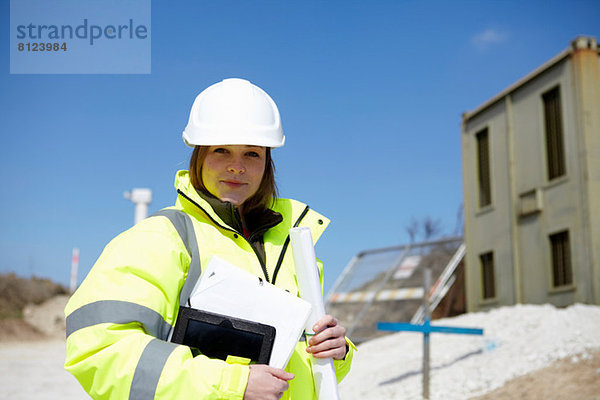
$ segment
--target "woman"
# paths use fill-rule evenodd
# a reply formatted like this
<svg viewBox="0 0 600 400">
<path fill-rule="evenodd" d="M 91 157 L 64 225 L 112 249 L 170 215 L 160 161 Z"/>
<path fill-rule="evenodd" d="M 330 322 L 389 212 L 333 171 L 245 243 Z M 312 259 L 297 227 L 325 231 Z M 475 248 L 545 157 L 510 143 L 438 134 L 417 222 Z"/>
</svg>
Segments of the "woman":
<svg viewBox="0 0 600 400">
<path fill-rule="evenodd" d="M 299 202 L 277 198 L 271 148 L 282 146 L 285 141 L 276 104 L 264 91 L 244 79 L 227 79 L 206 89 L 196 98 L 183 137 L 186 144 L 194 148 L 189 171 L 178 171 L 175 183 L 178 195 L 176 204 L 141 222 L 111 241 L 65 309 L 67 317 L 67 353 L 65 368 L 72 373 L 93 398 L 136 399 L 316 399 L 309 357 L 333 358 L 339 381 L 349 370 L 354 346 L 344 336 L 346 331 L 332 316 L 326 315 L 314 327 L 316 334 L 310 340 L 298 342 L 285 371 L 264 365 L 231 364 L 201 355 L 194 357 L 189 347 L 166 342 L 168 335 L 176 320 L 179 304 L 185 302 L 196 270 L 194 259 L 204 266 L 214 254 L 292 293 L 298 294 L 292 253 L 288 248 L 288 229 L 294 226 L 309 226 L 316 241 L 329 221 Z M 170 213 L 185 216 L 186 223 L 178 224 L 175 219 L 164 218 Z"/>
</svg>

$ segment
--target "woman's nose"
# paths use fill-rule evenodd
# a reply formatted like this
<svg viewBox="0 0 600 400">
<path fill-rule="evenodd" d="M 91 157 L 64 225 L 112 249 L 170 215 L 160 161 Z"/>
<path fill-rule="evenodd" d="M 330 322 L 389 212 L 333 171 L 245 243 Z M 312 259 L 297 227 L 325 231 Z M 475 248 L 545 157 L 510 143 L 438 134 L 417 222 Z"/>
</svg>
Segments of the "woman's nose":
<svg viewBox="0 0 600 400">
<path fill-rule="evenodd" d="M 229 173 L 230 172 L 236 174 L 244 174 L 246 170 L 244 164 L 239 161 L 233 161 L 228 165 L 227 169 Z"/>
</svg>

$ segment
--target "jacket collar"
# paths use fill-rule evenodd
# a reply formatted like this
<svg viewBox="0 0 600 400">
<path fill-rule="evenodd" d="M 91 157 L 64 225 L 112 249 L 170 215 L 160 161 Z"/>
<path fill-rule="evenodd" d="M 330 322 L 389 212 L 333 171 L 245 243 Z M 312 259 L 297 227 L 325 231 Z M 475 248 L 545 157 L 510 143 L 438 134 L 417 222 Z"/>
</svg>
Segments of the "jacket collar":
<svg viewBox="0 0 600 400">
<path fill-rule="evenodd" d="M 192 185 L 190 180 L 188 171 L 179 171 L 176 177 L 175 186 L 178 192 L 194 202 L 213 219 L 218 218 L 217 222 L 222 223 L 240 233 L 243 233 L 241 221 L 237 208 L 230 202 L 224 202 L 205 190 L 196 190 Z M 253 210 L 246 215 L 246 223 L 249 230 L 253 236 L 258 235 L 262 236 L 266 231 L 283 221 L 283 216 L 279 213 L 269 209 Z"/>
<path fill-rule="evenodd" d="M 305 214 L 306 205 L 296 200 L 277 198 L 272 210 L 283 215 L 283 222 L 276 225 L 271 231 L 278 236 L 284 238 L 288 236 L 288 230 L 300 219 L 300 226 L 310 226 L 314 244 L 329 224 L 329 219 L 311 209 Z M 192 215 L 200 213 L 208 215 L 210 219 L 223 226 L 231 230 L 236 230 L 227 224 L 215 211 L 208 201 L 201 197 L 191 184 L 188 170 L 181 170 L 177 172 L 175 179 L 175 187 L 180 195 L 178 197 L 176 203 L 176 207 L 180 208 Z"/>
<path fill-rule="evenodd" d="M 189 176 L 189 172 L 186 170 L 181 170 L 177 172 L 174 185 L 179 195 L 177 199 L 176 205 L 180 207 L 187 212 L 193 215 L 199 212 L 203 212 L 220 225 L 228 225 L 215 212 L 209 203 L 199 195 L 192 185 Z"/>
</svg>

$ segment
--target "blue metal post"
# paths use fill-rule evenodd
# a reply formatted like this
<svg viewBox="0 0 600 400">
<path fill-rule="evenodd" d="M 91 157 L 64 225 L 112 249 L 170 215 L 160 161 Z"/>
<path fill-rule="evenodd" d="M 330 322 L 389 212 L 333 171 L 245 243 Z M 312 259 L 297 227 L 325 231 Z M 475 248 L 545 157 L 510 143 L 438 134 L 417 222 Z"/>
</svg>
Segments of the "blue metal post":
<svg viewBox="0 0 600 400">
<path fill-rule="evenodd" d="M 429 400 L 430 372 L 430 336 L 429 332 L 424 332 L 423 343 L 423 386 L 422 390 L 424 399 Z M 429 295 L 431 276 L 431 271 L 429 267 L 424 268 L 424 293 L 423 302 L 425 315 L 425 324 L 429 325 L 430 318 L 429 301 Z"/>
</svg>

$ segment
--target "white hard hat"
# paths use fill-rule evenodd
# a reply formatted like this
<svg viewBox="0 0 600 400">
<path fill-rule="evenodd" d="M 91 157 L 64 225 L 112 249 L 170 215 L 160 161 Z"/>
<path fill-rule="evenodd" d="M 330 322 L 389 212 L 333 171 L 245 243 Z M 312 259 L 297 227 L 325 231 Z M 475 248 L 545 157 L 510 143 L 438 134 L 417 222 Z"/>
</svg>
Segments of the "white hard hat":
<svg viewBox="0 0 600 400">
<path fill-rule="evenodd" d="M 235 78 L 230 78 L 214 84 L 203 91 L 196 97 L 191 110 L 188 124 L 183 132 L 183 139 L 186 144 L 191 147 L 198 145 L 252 145 L 270 147 L 280 147 L 284 145 L 285 137 L 282 130 L 279 112 L 275 103 L 267 93 L 247 80 Z"/>
</svg>

